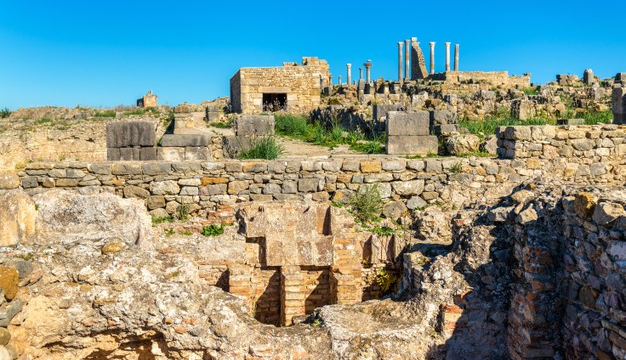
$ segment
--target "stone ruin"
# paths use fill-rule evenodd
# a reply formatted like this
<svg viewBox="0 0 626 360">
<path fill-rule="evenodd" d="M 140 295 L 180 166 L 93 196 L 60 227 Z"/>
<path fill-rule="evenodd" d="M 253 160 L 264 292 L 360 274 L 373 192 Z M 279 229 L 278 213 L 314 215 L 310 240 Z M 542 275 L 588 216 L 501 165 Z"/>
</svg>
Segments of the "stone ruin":
<svg viewBox="0 0 626 360">
<path fill-rule="evenodd" d="M 232 111 L 236 113 L 251 114 L 256 114 L 266 111 L 286 110 L 296 113 L 308 112 L 320 105 L 320 96 L 322 88 L 329 85 L 330 78 L 329 67 L 325 60 L 321 60 L 314 57 L 303 57 L 302 64 L 292 63 L 284 63 L 282 67 L 268 67 L 242 68 L 230 79 L 230 98 Z"/>
<path fill-rule="evenodd" d="M 144 108 L 154 108 L 158 106 L 157 101 L 158 98 L 157 95 L 153 94 L 151 90 L 148 93 L 141 98 L 136 101 L 137 107 Z"/>
</svg>

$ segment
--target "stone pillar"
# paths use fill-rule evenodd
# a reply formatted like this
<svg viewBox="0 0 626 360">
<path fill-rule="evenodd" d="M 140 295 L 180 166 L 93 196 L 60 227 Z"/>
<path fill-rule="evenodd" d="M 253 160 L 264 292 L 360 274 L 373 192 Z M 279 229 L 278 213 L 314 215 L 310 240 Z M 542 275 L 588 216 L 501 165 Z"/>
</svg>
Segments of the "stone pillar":
<svg viewBox="0 0 626 360">
<path fill-rule="evenodd" d="M 371 74 L 370 69 L 372 65 L 372 64 L 371 60 L 369 60 L 363 64 L 366 69 L 366 83 L 370 83 L 371 79 Z"/>
<path fill-rule="evenodd" d="M 398 81 L 402 81 L 402 55 L 403 57 L 402 49 L 403 43 L 404 42 L 400 41 L 396 44 L 398 44 Z"/>
<path fill-rule="evenodd" d="M 352 85 L 351 78 L 351 63 L 348 63 L 346 64 L 347 68 L 347 82 L 348 86 Z"/>
<path fill-rule="evenodd" d="M 430 48 L 430 73 L 431 75 L 435 73 L 435 42 L 429 42 Z"/>
<path fill-rule="evenodd" d="M 340 85 L 341 87 L 342 83 L 342 78 L 340 74 L 338 77 L 338 85 Z"/>
<path fill-rule="evenodd" d="M 363 68 L 361 67 L 359 67 L 359 82 L 363 80 Z"/>
<path fill-rule="evenodd" d="M 405 41 L 405 81 L 407 81 L 410 79 L 409 70 L 409 63 L 410 51 L 409 47 L 410 45 L 410 41 L 411 40 L 407 39 Z"/>
<path fill-rule="evenodd" d="M 591 69 L 587 69 L 584 71 L 583 80 L 584 84 L 589 85 L 593 84 L 594 80 L 595 80 L 593 72 Z"/>
<path fill-rule="evenodd" d="M 305 303 L 306 297 L 303 277 L 299 266 L 287 265 L 289 266 L 282 266 L 280 270 L 281 276 L 281 325 L 292 325 L 294 317 L 305 315 Z"/>
<path fill-rule="evenodd" d="M 450 71 L 450 47 L 451 43 L 449 42 L 445 42 L 445 70 L 446 72 Z"/>
<path fill-rule="evenodd" d="M 455 44 L 454 61 L 454 71 L 459 71 L 459 44 Z"/>
</svg>

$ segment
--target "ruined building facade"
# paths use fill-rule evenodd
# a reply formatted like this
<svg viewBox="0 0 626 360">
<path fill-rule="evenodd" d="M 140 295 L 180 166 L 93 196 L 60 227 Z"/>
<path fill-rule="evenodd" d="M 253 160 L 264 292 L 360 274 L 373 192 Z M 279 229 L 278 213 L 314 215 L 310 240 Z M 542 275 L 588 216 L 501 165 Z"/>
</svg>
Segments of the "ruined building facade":
<svg viewBox="0 0 626 360">
<path fill-rule="evenodd" d="M 287 110 L 291 112 L 309 112 L 320 105 L 321 88 L 329 85 L 330 77 L 329 67 L 326 61 L 313 57 L 303 57 L 302 65 L 294 62 L 284 63 L 282 67 L 262 67 L 242 68 L 230 79 L 230 91 L 232 111 L 238 113 L 253 114 L 265 111 Z"/>
</svg>

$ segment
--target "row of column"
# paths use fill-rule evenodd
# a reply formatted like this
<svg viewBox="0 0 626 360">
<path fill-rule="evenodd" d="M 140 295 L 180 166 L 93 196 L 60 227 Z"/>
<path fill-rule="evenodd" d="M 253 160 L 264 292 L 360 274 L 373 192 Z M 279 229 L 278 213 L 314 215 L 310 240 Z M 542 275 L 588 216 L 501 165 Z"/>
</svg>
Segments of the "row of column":
<svg viewBox="0 0 626 360">
<path fill-rule="evenodd" d="M 371 80 L 371 68 L 372 64 L 371 60 L 367 60 L 363 65 L 365 67 L 366 71 L 366 80 L 365 80 L 368 84 Z M 347 63 L 346 65 L 347 69 L 347 84 L 350 85 L 352 84 L 351 73 L 351 68 L 352 64 L 351 63 Z M 363 68 L 359 68 L 359 81 L 363 80 Z M 341 85 L 342 83 L 342 78 L 340 74 L 338 77 L 338 84 Z"/>
<path fill-rule="evenodd" d="M 409 79 L 409 58 L 410 54 L 409 50 L 410 40 L 406 39 L 404 42 L 400 41 L 397 43 L 398 47 L 398 80 L 400 81 L 403 79 L 402 74 L 402 49 L 404 43 L 405 49 L 404 60 L 404 79 Z M 435 74 L 435 42 L 429 42 L 430 50 L 430 74 Z M 450 42 L 445 42 L 446 53 L 445 60 L 445 71 L 450 71 Z M 459 51 L 460 47 L 459 44 L 455 44 L 454 63 L 454 71 L 459 71 Z"/>
</svg>

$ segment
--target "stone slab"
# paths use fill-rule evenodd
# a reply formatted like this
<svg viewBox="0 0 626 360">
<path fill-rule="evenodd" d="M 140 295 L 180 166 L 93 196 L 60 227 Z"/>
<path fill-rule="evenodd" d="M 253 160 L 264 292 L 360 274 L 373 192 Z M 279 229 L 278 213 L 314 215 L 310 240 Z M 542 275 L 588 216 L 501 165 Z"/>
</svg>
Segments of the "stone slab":
<svg viewBox="0 0 626 360">
<path fill-rule="evenodd" d="M 139 151 L 139 160 L 146 161 L 158 160 L 157 159 L 157 154 L 156 147 L 142 147 Z"/>
<path fill-rule="evenodd" d="M 437 153 L 438 149 L 438 137 L 429 135 L 427 136 L 387 136 L 386 148 L 387 154 L 394 155 L 427 155 L 430 153 Z"/>
<path fill-rule="evenodd" d="M 391 111 L 387 113 L 386 130 L 387 136 L 426 136 L 430 134 L 430 115 L 428 111 L 407 112 Z"/>
<path fill-rule="evenodd" d="M 119 148 L 107 148 L 107 160 L 110 161 L 119 161 L 120 159 L 120 153 Z"/>
<path fill-rule="evenodd" d="M 211 136 L 207 134 L 164 134 L 160 141 L 160 145 L 164 147 L 184 147 L 191 146 L 195 147 L 206 146 L 210 146 L 211 142 Z"/>
<path fill-rule="evenodd" d="M 457 118 L 456 113 L 449 110 L 434 110 L 430 112 L 431 123 L 434 125 L 450 124 L 454 124 L 457 122 Z"/>
<path fill-rule="evenodd" d="M 434 131 L 436 135 L 441 136 L 448 136 L 454 133 L 458 133 L 460 129 L 459 125 L 455 124 L 442 124 L 440 125 L 435 125 L 434 127 Z"/>
<path fill-rule="evenodd" d="M 152 122 L 138 121 L 132 121 L 130 122 L 116 122 L 107 124 L 106 129 L 106 140 L 107 148 L 119 148 L 137 146 L 154 146 L 156 142 L 155 126 Z"/>
<path fill-rule="evenodd" d="M 160 160 L 176 162 L 184 161 L 185 153 L 185 147 L 158 147 L 157 150 L 157 158 Z"/>
<path fill-rule="evenodd" d="M 404 110 L 404 107 L 400 104 L 385 104 L 387 105 L 375 104 L 377 105 L 373 105 L 373 116 L 374 120 L 380 121 L 383 117 L 387 117 L 389 111 L 400 111 Z"/>
<path fill-rule="evenodd" d="M 205 147 L 186 147 L 185 149 L 185 153 L 184 158 L 186 161 L 205 160 L 211 160 L 211 151 L 209 147 L 203 146 Z"/>
<path fill-rule="evenodd" d="M 242 149 L 246 149 L 250 147 L 252 141 L 250 137 L 242 136 L 225 136 L 223 139 L 223 151 L 227 157 L 232 158 L 236 158 Z"/>
<path fill-rule="evenodd" d="M 235 132 L 237 136 L 261 136 L 272 135 L 274 134 L 275 122 L 273 115 L 242 115 L 235 120 Z"/>
<path fill-rule="evenodd" d="M 585 124 L 585 120 L 583 119 L 558 119 L 557 121 L 557 125 L 583 125 Z"/>
</svg>

